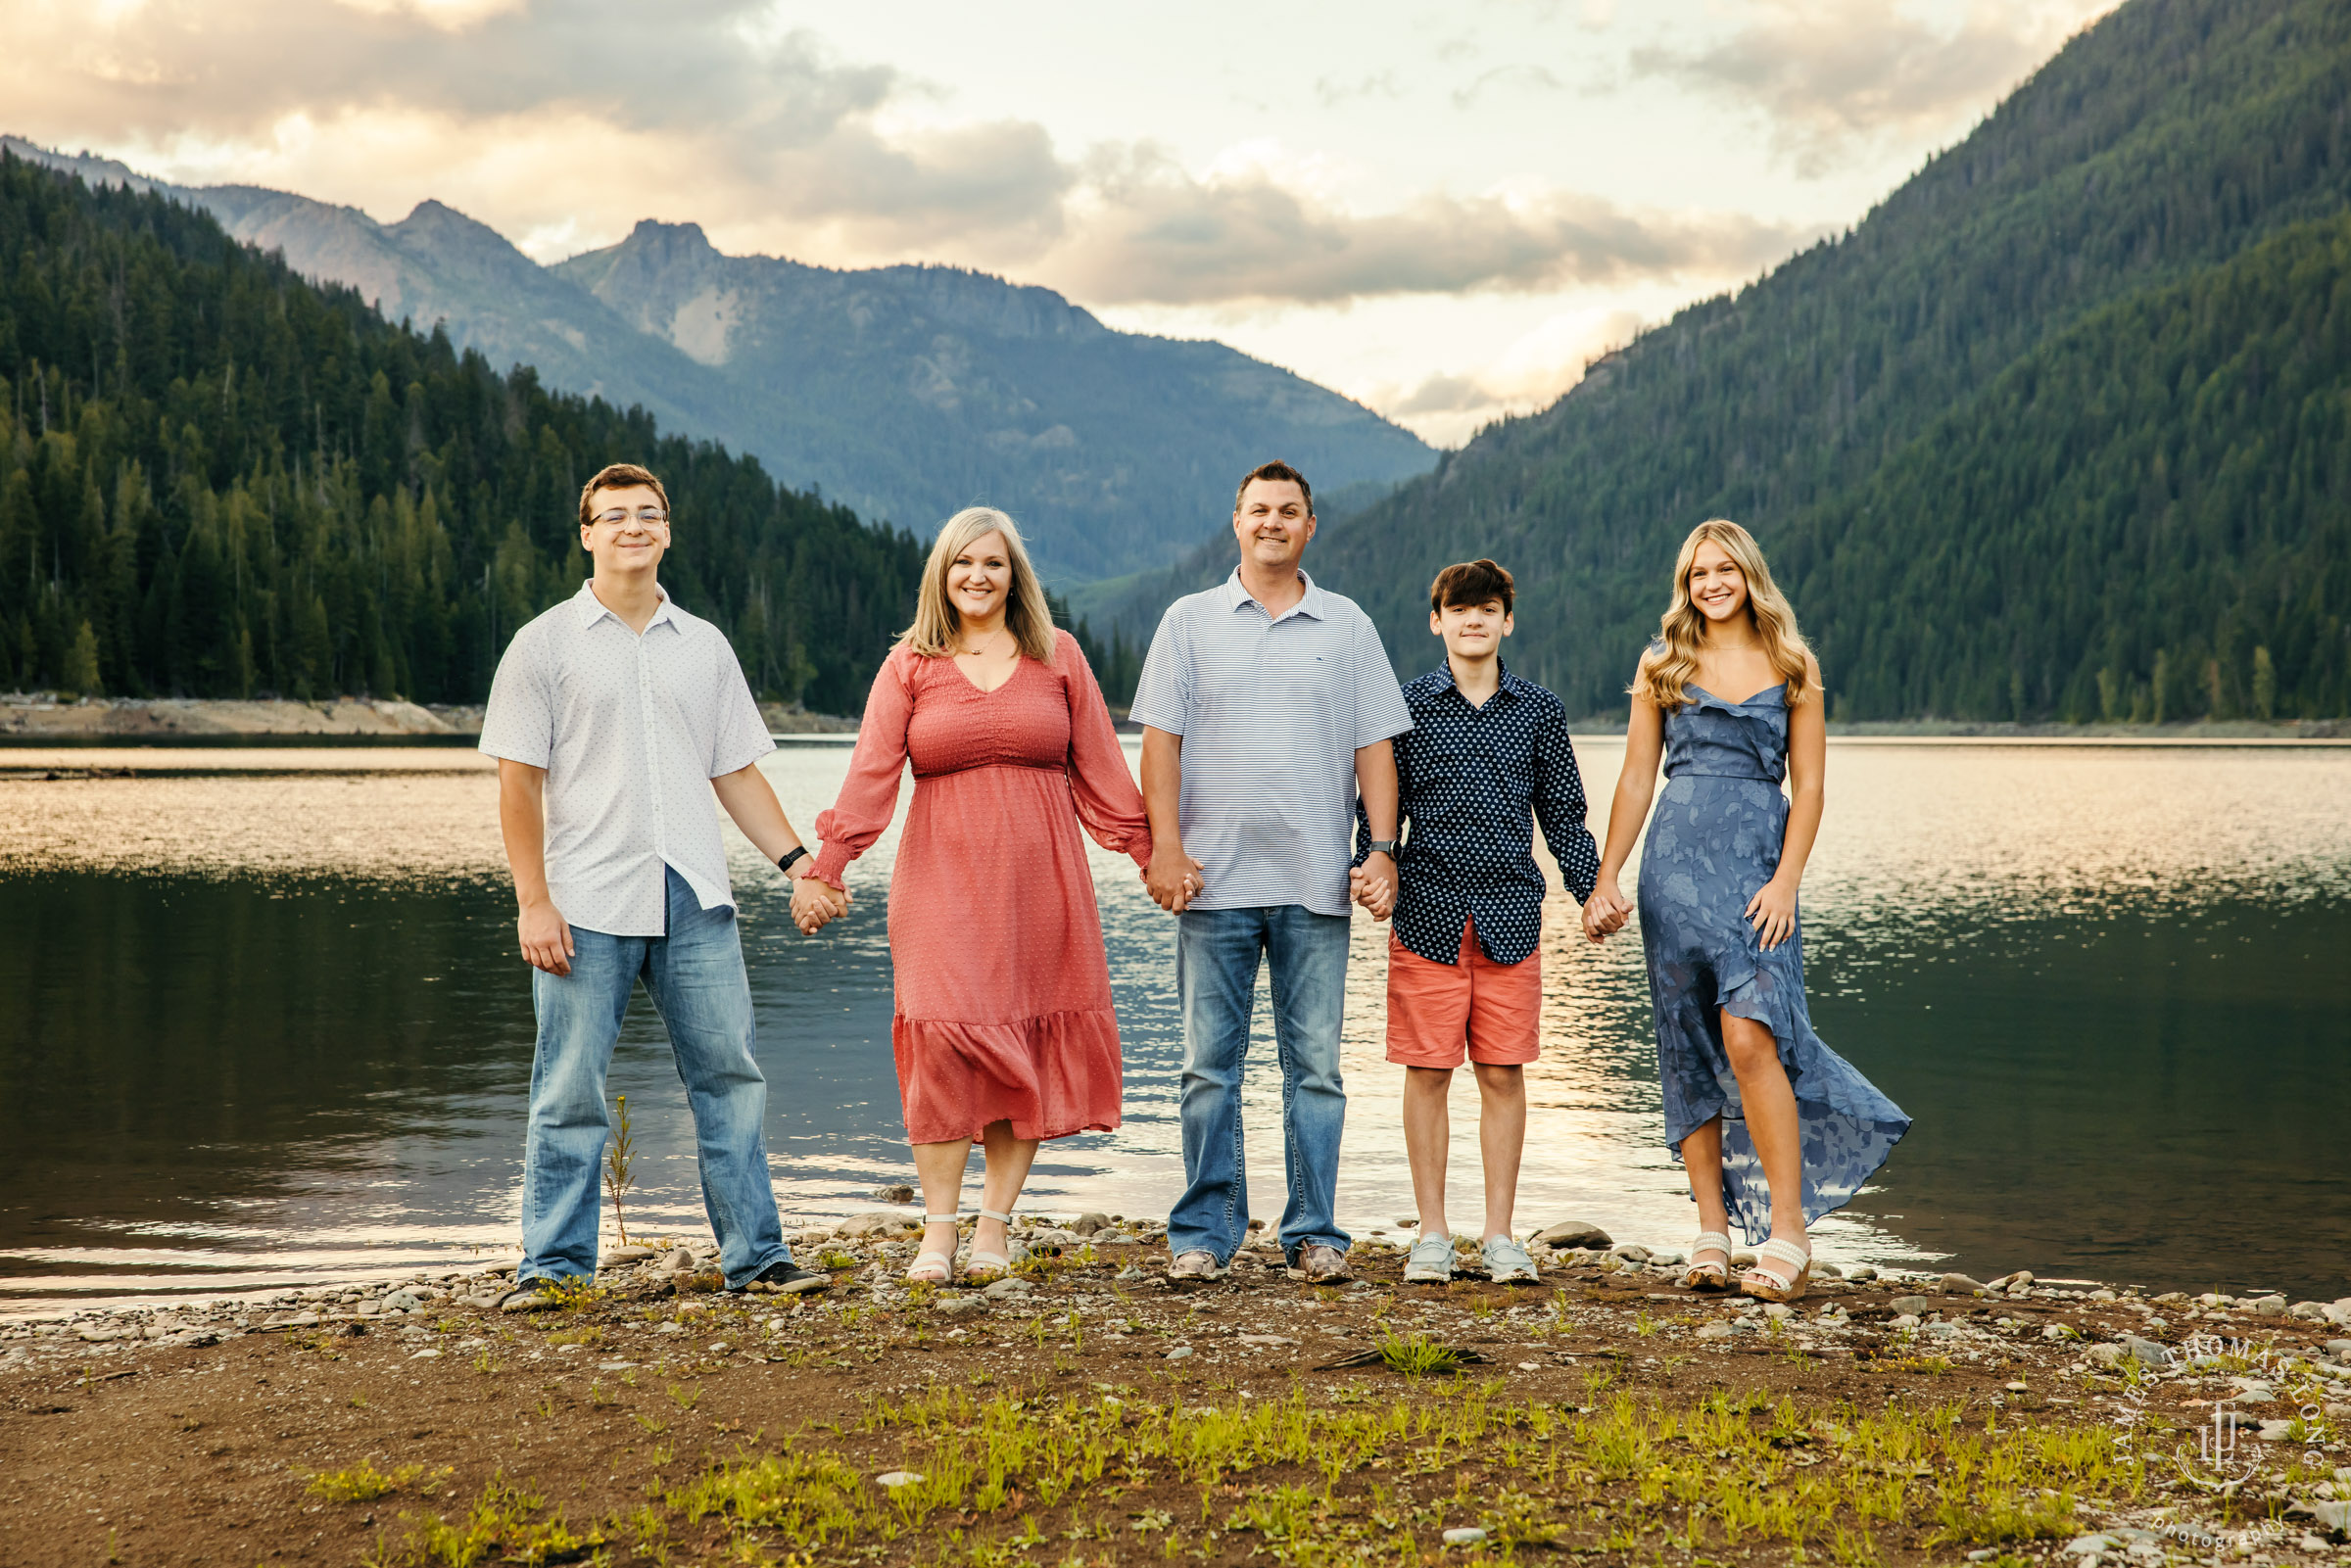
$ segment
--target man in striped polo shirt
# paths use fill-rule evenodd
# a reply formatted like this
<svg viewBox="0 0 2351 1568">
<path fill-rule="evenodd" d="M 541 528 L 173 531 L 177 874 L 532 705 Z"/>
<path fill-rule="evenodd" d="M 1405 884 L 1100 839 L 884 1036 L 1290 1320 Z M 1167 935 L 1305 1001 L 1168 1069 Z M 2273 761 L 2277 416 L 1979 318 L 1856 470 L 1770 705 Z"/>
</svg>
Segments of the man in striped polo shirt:
<svg viewBox="0 0 2351 1568">
<path fill-rule="evenodd" d="M 1390 740 L 1413 725 L 1377 632 L 1355 602 L 1317 587 L 1298 565 L 1317 528 L 1308 481 L 1284 462 L 1266 462 L 1242 479 L 1233 518 L 1241 563 L 1222 586 L 1178 599 L 1164 615 L 1142 671 L 1130 717 L 1145 727 L 1142 774 L 1155 849 L 1145 877 L 1155 901 L 1179 916 L 1177 986 L 1186 1041 L 1179 1115 L 1187 1186 L 1169 1216 L 1172 1278 L 1219 1279 L 1248 1232 L 1240 1092 L 1260 958 L 1271 968 L 1275 1045 L 1281 1070 L 1287 1197 L 1278 1233 L 1293 1277 L 1325 1284 L 1347 1280 L 1347 1236 L 1335 1224 L 1335 1174 L 1346 1105 L 1338 1056 L 1350 927 L 1350 834 L 1359 792 L 1376 840 L 1363 870 L 1368 885 L 1393 887 L 1399 784 Z"/>
</svg>

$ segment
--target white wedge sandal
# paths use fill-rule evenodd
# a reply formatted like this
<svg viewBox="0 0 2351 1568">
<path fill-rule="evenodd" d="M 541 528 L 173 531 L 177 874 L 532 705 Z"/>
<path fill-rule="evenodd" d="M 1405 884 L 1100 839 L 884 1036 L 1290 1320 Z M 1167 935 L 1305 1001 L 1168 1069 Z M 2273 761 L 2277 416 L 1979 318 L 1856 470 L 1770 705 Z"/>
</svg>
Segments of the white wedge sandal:
<svg viewBox="0 0 2351 1568">
<path fill-rule="evenodd" d="M 935 1251 L 919 1252 L 903 1278 L 910 1284 L 945 1285 L 952 1282 L 955 1276 L 951 1243 L 950 1252 L 944 1254 Z M 926 1213 L 923 1217 L 926 1226 L 938 1223 L 959 1224 L 959 1215 L 934 1215 Z"/>
<path fill-rule="evenodd" d="M 1809 1250 L 1773 1237 L 1756 1248 L 1757 1261 L 1743 1274 L 1740 1284 L 1742 1294 L 1761 1301 L 1784 1303 L 1803 1296 L 1808 1282 L 1811 1260 Z"/>
<path fill-rule="evenodd" d="M 1729 1269 L 1733 1249 L 1728 1234 L 1717 1232 L 1701 1232 L 1692 1242 L 1681 1281 L 1686 1290 L 1720 1290 L 1728 1288 L 1730 1281 Z M 1700 1262 L 1701 1255 L 1709 1252 L 1720 1253 L 1722 1260 L 1718 1262 Z"/>
<path fill-rule="evenodd" d="M 1007 1254 L 981 1251 L 977 1248 L 976 1244 L 967 1257 L 966 1277 L 973 1280 L 1000 1278 L 1010 1274 L 1014 1260 Z M 978 1211 L 980 1217 L 996 1220 L 1007 1227 L 1007 1249 L 1012 1246 L 1009 1231 L 1014 1216 L 1011 1212 L 994 1211 L 982 1206 Z"/>
</svg>

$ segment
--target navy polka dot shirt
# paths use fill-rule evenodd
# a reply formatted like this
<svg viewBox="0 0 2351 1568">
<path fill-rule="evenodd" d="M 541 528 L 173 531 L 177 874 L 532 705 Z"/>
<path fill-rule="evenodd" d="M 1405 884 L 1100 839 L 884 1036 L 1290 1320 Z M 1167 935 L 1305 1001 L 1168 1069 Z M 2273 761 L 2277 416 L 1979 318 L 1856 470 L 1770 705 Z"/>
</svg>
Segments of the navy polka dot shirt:
<svg viewBox="0 0 2351 1568">
<path fill-rule="evenodd" d="M 1532 853 L 1533 824 L 1538 821 L 1567 887 L 1582 901 L 1593 893 L 1599 860 L 1562 704 L 1555 694 L 1503 669 L 1499 690 L 1480 708 L 1461 696 L 1449 665 L 1442 665 L 1403 689 L 1415 727 L 1393 740 L 1401 789 L 1400 893 L 1394 916 L 1397 936 L 1414 953 L 1448 966 L 1459 959 L 1464 923 L 1473 917 L 1481 950 L 1493 962 L 1515 965 L 1536 951 L 1545 884 Z M 1358 802 L 1356 865 L 1367 857 L 1371 832 Z"/>
</svg>

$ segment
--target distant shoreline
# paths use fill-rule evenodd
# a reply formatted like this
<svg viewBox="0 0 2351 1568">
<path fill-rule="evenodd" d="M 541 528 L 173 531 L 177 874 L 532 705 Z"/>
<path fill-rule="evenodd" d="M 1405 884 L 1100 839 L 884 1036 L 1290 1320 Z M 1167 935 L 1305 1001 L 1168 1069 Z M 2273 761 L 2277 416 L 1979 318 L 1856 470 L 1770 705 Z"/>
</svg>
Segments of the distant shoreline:
<svg viewBox="0 0 2351 1568">
<path fill-rule="evenodd" d="M 0 739 L 40 741 L 279 737 L 423 739 L 479 736 L 484 711 L 481 705 L 419 704 L 399 700 L 348 696 L 305 702 L 288 699 L 87 699 L 61 701 L 54 692 L 0 692 Z M 2158 725 L 1985 722 L 1927 718 L 1895 721 L 1830 722 L 1831 738 L 1887 740 L 1966 739 L 1994 742 L 2270 744 L 2282 743 L 2351 743 L 2351 719 L 2270 722 L 2251 720 L 2204 721 Z M 771 735 L 854 735 L 857 719 L 766 702 L 760 706 Z M 1573 734 L 1600 738 L 1622 735 L 1621 722 L 1597 716 L 1572 725 Z M 1121 734 L 1137 734 L 1140 728 L 1122 717 L 1117 721 Z"/>
<path fill-rule="evenodd" d="M 0 692 L 0 739 L 135 741 L 145 738 L 301 736 L 401 739 L 458 738 L 480 735 L 484 710 L 481 705 L 418 704 L 402 700 L 346 696 L 306 702 L 287 699 L 86 699 L 61 701 L 54 692 Z M 771 735 L 855 734 L 858 720 L 769 702 L 760 706 Z"/>
</svg>

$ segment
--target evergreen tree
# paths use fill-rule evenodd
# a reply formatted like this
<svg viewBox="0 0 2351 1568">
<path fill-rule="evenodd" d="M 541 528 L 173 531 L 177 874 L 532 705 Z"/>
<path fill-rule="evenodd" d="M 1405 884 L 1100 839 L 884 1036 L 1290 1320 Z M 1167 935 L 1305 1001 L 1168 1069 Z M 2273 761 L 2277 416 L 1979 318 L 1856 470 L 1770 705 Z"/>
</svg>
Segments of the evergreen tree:
<svg viewBox="0 0 2351 1568">
<path fill-rule="evenodd" d="M 910 603 L 922 554 L 910 535 L 864 525 L 845 509 L 780 487 L 751 460 L 658 430 L 644 411 L 545 392 L 528 366 L 501 374 L 446 338 L 384 322 L 353 290 L 309 284 L 275 258 L 233 243 L 211 217 L 151 195 L 98 189 L 0 154 L 0 680 L 16 686 L 200 695 L 375 693 L 432 701 L 480 700 L 504 643 L 524 621 L 574 590 L 589 569 L 575 528 L 578 486 L 607 461 L 638 460 L 661 475 L 671 497 L 676 540 L 662 576 L 682 606 L 749 641 L 745 668 L 762 695 L 853 713 Z"/>
</svg>

